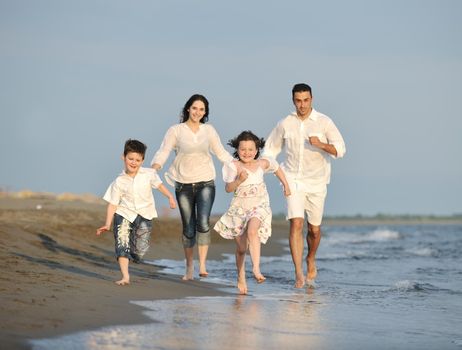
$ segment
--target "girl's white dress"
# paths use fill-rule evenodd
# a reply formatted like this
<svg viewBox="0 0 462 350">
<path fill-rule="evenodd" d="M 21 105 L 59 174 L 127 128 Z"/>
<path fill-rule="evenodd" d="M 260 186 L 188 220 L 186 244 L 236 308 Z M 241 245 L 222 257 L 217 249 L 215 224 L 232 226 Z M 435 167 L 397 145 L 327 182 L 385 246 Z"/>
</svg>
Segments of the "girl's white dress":
<svg viewBox="0 0 462 350">
<path fill-rule="evenodd" d="M 246 168 L 242 168 L 248 172 L 248 178 L 235 190 L 234 195 L 229 208 L 226 213 L 222 215 L 213 228 L 225 239 L 232 239 L 243 234 L 245 232 L 248 222 L 252 218 L 258 218 L 261 223 L 258 233 L 261 243 L 265 243 L 271 235 L 271 228 L 272 212 L 270 206 L 269 197 L 263 177 L 265 173 L 263 168 L 259 166 L 254 173 Z M 238 174 L 235 162 L 231 162 L 223 165 L 223 180 L 228 183 L 234 181 Z M 278 170 L 271 167 L 267 171 L 273 171 Z"/>
</svg>

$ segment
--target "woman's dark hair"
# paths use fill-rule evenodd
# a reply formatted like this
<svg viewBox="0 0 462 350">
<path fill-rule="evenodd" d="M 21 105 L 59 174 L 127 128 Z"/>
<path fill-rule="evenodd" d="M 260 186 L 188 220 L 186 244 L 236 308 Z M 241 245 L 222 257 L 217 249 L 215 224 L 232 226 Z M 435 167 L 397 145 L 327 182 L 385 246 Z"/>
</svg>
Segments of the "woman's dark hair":
<svg viewBox="0 0 462 350">
<path fill-rule="evenodd" d="M 236 150 L 233 154 L 234 158 L 241 160 L 240 159 L 238 153 L 239 143 L 242 141 L 254 141 L 256 146 L 257 152 L 254 158 L 254 159 L 258 159 L 260 152 L 261 149 L 264 148 L 265 142 L 264 138 L 259 138 L 252 132 L 248 130 L 242 132 L 236 137 L 228 141 L 227 145 L 231 146 Z"/>
<path fill-rule="evenodd" d="M 209 109 L 209 103 L 205 96 L 198 94 L 193 94 L 195 95 L 191 96 L 185 104 L 183 108 L 182 112 L 180 116 L 180 121 L 181 123 L 186 122 L 189 118 L 189 110 L 192 105 L 195 101 L 201 101 L 204 103 L 205 107 L 205 113 L 203 117 L 200 121 L 201 123 L 205 123 L 208 121 Z"/>
</svg>

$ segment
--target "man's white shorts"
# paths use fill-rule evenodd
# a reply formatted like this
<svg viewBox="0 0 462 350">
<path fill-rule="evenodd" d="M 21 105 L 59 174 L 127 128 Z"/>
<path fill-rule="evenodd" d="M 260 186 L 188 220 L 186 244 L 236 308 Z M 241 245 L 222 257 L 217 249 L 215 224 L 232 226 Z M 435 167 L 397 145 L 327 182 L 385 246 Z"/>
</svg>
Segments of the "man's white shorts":
<svg viewBox="0 0 462 350">
<path fill-rule="evenodd" d="M 313 193 L 297 190 L 296 186 L 291 186 L 291 195 L 287 199 L 287 219 L 298 218 L 304 218 L 306 213 L 308 222 L 315 226 L 320 226 L 322 221 L 325 200 L 327 193 L 327 186 L 321 191 Z"/>
</svg>

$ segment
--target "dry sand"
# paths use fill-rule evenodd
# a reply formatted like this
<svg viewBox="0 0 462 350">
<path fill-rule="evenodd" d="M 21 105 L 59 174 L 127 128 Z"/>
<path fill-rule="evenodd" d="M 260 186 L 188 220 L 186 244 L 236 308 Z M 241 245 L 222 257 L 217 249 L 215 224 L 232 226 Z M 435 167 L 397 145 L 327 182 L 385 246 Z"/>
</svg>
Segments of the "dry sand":
<svg viewBox="0 0 462 350">
<path fill-rule="evenodd" d="M 208 296 L 224 294 L 203 279 L 185 282 L 178 276 L 166 275 L 159 272 L 160 267 L 144 264 L 130 264 L 131 284 L 122 288 L 113 282 L 121 276 L 114 255 L 114 241 L 111 231 L 97 238 L 95 231 L 105 220 L 105 204 L 93 198 L 78 198 L 71 196 L 35 195 L 30 192 L 19 196 L 0 194 L 0 254 L 3 270 L 0 274 L 1 305 L 0 310 L 0 342 L 5 349 L 15 349 L 28 348 L 27 339 L 48 337 L 117 324 L 133 324 L 151 322 L 142 313 L 140 307 L 129 303 L 130 300 L 147 300 L 180 298 L 188 296 Z M 144 259 L 150 260 L 166 258 L 184 260 L 181 242 L 181 222 L 177 219 L 161 219 L 155 219 L 151 247 Z M 234 253 L 234 242 L 222 239 L 214 232 L 209 255 L 210 259 L 220 259 L 222 253 Z M 278 255 L 283 253 L 283 247 L 275 242 L 264 245 L 262 255 Z M 286 224 L 281 222 L 279 232 L 286 232 Z"/>
</svg>

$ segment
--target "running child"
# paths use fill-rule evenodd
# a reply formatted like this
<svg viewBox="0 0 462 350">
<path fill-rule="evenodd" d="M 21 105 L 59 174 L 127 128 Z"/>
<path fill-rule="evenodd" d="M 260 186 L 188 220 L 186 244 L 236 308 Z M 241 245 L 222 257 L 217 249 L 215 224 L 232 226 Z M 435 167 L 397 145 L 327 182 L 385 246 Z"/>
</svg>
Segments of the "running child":
<svg viewBox="0 0 462 350">
<path fill-rule="evenodd" d="M 148 250 L 152 226 L 152 219 L 157 216 L 152 188 L 159 190 L 169 201 L 170 208 L 177 208 L 173 195 L 165 187 L 154 169 L 141 167 L 146 153 L 146 145 L 137 140 L 128 139 L 125 143 L 122 159 L 124 163 L 124 170 L 109 186 L 103 198 L 108 204 L 105 224 L 96 230 L 97 235 L 109 230 L 114 219 L 113 231 L 115 240 L 115 254 L 119 264 L 123 279 L 114 282 L 119 285 L 128 285 L 130 281 L 129 270 L 129 260 L 138 263 Z"/>
<path fill-rule="evenodd" d="M 269 197 L 263 177 L 266 172 L 272 172 L 278 177 L 284 189 L 284 196 L 290 196 L 290 190 L 283 172 L 275 160 L 259 159 L 260 152 L 266 142 L 263 138 L 259 138 L 250 131 L 244 131 L 227 143 L 235 149 L 234 156 L 236 160 L 223 165 L 223 179 L 226 183 L 225 192 L 235 192 L 228 211 L 215 224 L 214 228 L 224 239 L 236 239 L 236 264 L 238 276 L 237 281 L 237 286 L 240 294 L 247 294 L 247 286 L 245 274 L 245 260 L 247 247 L 249 250 L 253 266 L 253 274 L 258 284 L 266 280 L 260 270 L 260 257 L 261 243 L 265 244 L 271 235 L 271 228 L 272 212 L 270 206 Z"/>
</svg>

